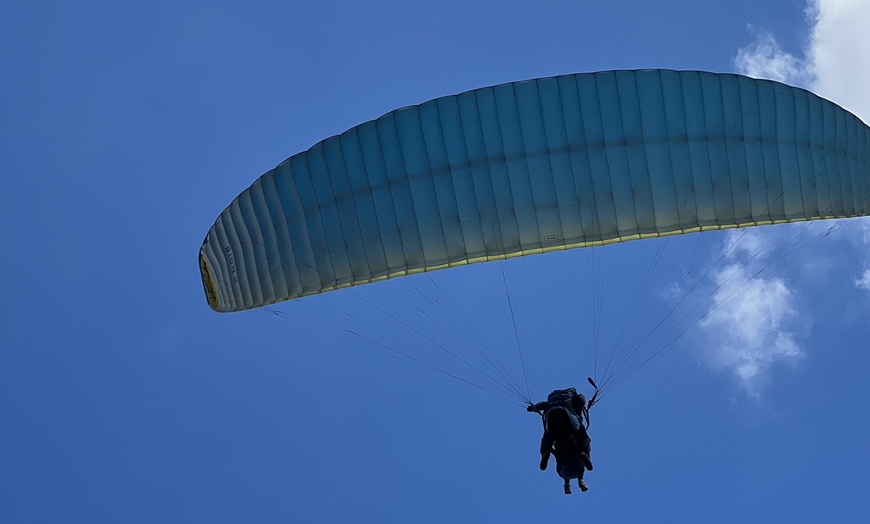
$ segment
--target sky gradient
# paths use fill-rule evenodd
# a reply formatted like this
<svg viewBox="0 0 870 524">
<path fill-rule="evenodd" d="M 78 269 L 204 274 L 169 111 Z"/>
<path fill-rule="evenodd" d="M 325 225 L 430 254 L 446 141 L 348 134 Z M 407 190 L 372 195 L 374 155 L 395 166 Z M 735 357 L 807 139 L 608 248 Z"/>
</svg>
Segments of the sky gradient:
<svg viewBox="0 0 870 524">
<path fill-rule="evenodd" d="M 537 470 L 540 421 L 519 407 L 389 351 L 420 339 L 368 304 L 372 300 L 397 315 L 437 284 L 518 377 L 516 340 L 522 347 L 533 397 L 570 385 L 589 392 L 584 380 L 595 366 L 590 255 L 577 252 L 536 256 L 502 265 L 470 267 L 317 296 L 270 311 L 214 314 L 205 302 L 196 257 L 204 235 L 222 209 L 263 172 L 323 139 L 399 107 L 483 86 L 548 75 L 627 68 L 672 68 L 744 73 L 804 86 L 869 120 L 870 8 L 863 0 L 693 2 L 497 1 L 418 3 L 391 1 L 314 3 L 150 2 L 139 6 L 107 2 L 11 2 L 0 6 L 0 239 L 4 248 L 0 324 L 0 522 L 516 522 L 586 518 L 601 522 L 866 522 L 870 427 L 866 415 L 870 284 L 870 228 L 856 220 L 825 236 L 826 223 L 798 232 L 809 240 L 783 261 L 771 247 L 754 260 L 749 254 L 789 234 L 759 230 L 744 236 L 705 282 L 714 282 L 732 267 L 751 272 L 767 267 L 739 297 L 716 309 L 612 391 L 592 413 L 594 471 L 587 476 L 591 491 L 566 497 L 554 472 Z M 622 327 L 621 304 L 637 293 L 610 280 L 599 318 L 601 358 Z M 655 246 L 642 241 L 625 256 L 602 250 L 600 261 L 618 275 L 641 275 Z M 704 234 L 702 250 L 722 254 L 733 237 Z M 508 282 L 518 331 L 515 336 L 500 280 Z M 714 307 L 728 295 L 712 295 L 706 305 Z M 653 309 L 660 294 L 643 297 Z"/>
</svg>

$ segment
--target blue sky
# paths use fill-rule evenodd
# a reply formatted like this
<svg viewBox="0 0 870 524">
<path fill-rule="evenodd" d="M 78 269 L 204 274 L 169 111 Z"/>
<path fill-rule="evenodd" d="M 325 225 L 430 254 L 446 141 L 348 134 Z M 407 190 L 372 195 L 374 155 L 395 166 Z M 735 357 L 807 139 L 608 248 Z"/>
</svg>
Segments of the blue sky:
<svg viewBox="0 0 870 524">
<path fill-rule="evenodd" d="M 537 471 L 540 421 L 520 408 L 346 332 L 351 328 L 394 348 L 421 342 L 404 331 L 400 343 L 380 333 L 403 331 L 388 315 L 364 308 L 369 299 L 400 315 L 435 281 L 517 376 L 516 341 L 499 278 L 508 281 L 533 396 L 572 384 L 582 389 L 593 365 L 594 328 L 588 255 L 576 252 L 442 272 L 318 296 L 268 312 L 214 314 L 204 300 L 196 256 L 203 237 L 219 212 L 260 174 L 319 140 L 399 107 L 482 86 L 562 73 L 628 68 L 665 68 L 744 72 L 803 85 L 870 120 L 865 87 L 870 79 L 870 10 L 863 0 L 608 1 L 352 2 L 147 2 L 10 2 L 0 8 L 0 210 L 4 268 L 0 277 L 0 522 L 518 522 L 579 518 L 605 522 L 865 522 L 868 487 L 867 346 L 870 305 L 870 228 L 855 221 L 779 260 L 775 247 L 743 266 L 755 246 L 771 246 L 789 234 L 762 229 L 742 238 L 705 283 L 731 268 L 768 268 L 733 300 L 711 294 L 704 307 L 719 307 L 610 393 L 592 413 L 594 471 L 588 474 L 590 492 L 565 497 L 554 471 Z M 618 256 L 600 314 L 600 358 L 623 327 L 624 304 L 638 293 L 623 282 L 644 271 L 656 244 L 643 241 L 625 258 L 604 249 L 597 255 L 606 267 Z M 704 234 L 703 251 L 720 254 L 733 237 Z M 644 309 L 652 309 L 661 295 L 648 292 Z M 812 239 L 829 224 L 798 232 Z"/>
</svg>

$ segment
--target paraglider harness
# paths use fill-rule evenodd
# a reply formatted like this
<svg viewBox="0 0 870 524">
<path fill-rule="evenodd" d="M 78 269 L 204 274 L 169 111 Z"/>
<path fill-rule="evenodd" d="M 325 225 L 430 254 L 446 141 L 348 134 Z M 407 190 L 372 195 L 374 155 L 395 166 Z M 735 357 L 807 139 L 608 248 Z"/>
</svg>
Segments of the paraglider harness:
<svg viewBox="0 0 870 524">
<path fill-rule="evenodd" d="M 555 390 L 548 395 L 546 409 L 539 411 L 538 412 L 542 419 L 542 423 L 546 433 L 547 429 L 547 413 L 554 408 L 560 408 L 565 409 L 577 416 L 581 425 L 584 429 L 588 429 L 590 425 L 589 411 L 596 402 L 599 393 L 599 389 L 591 377 L 586 379 L 594 389 L 593 397 L 583 407 L 580 413 L 574 413 L 572 399 L 579 394 L 574 387 L 561 390 Z"/>
</svg>

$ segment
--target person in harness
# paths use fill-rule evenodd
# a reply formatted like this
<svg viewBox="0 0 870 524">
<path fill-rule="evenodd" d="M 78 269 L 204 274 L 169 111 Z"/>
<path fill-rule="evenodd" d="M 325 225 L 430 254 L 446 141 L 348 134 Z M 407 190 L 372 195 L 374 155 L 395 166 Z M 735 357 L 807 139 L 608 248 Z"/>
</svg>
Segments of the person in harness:
<svg viewBox="0 0 870 524">
<path fill-rule="evenodd" d="M 586 398 L 573 388 L 551 391 L 546 401 L 530 404 L 526 411 L 539 413 L 543 417 L 544 429 L 540 447 L 541 458 L 540 469 L 546 470 L 550 455 L 556 455 L 556 472 L 564 481 L 565 494 L 570 494 L 570 479 L 576 478 L 581 491 L 587 491 L 588 487 L 583 478 L 585 471 L 594 469 L 590 458 L 591 448 L 591 440 L 587 432 L 589 424 L 589 409 L 595 400 L 587 404 Z"/>
</svg>

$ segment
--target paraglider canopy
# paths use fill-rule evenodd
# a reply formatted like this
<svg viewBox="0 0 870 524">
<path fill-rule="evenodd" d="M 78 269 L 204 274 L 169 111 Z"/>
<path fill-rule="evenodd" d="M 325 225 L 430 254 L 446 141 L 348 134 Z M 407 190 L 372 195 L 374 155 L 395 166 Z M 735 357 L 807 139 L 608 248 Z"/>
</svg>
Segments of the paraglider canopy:
<svg viewBox="0 0 870 524">
<path fill-rule="evenodd" d="M 208 303 L 215 311 L 238 311 L 316 293 L 412 273 L 501 258 L 687 232 L 785 222 L 866 215 L 870 204 L 870 129 L 853 114 L 803 89 L 738 75 L 690 71 L 642 70 L 563 75 L 483 88 L 403 108 L 329 138 L 291 157 L 258 179 L 224 210 L 208 233 L 200 251 L 200 266 Z"/>
</svg>

